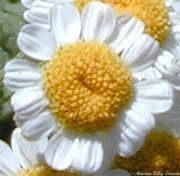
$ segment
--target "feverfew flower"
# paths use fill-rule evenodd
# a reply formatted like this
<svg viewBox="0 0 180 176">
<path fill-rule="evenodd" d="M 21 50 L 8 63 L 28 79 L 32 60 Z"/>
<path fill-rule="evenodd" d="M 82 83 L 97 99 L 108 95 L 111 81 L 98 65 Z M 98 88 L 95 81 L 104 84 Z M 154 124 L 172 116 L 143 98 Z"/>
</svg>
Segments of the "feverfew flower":
<svg viewBox="0 0 180 176">
<path fill-rule="evenodd" d="M 145 26 L 145 32 L 152 36 L 155 40 L 159 42 L 161 46 L 159 54 L 156 59 L 157 61 L 154 66 L 143 72 L 139 79 L 155 79 L 159 77 L 163 78 L 171 82 L 175 89 L 180 90 L 180 63 L 179 58 L 180 60 L 180 4 L 179 0 L 125 0 L 127 1 L 119 0 L 99 0 L 112 6 L 116 12 L 116 14 L 121 14 L 119 13 L 125 12 L 134 16 L 143 22 Z M 94 0 L 74 0 L 73 2 L 78 8 L 80 11 L 87 4 Z M 148 74 L 148 77 L 145 76 Z"/>
<path fill-rule="evenodd" d="M 4 142 L 5 141 L 0 140 L 0 175 L 3 176 L 80 176 L 80 173 L 78 173 L 74 171 L 56 171 L 46 165 L 43 159 L 43 153 L 48 141 L 46 137 L 43 137 L 37 140 L 33 141 L 28 140 L 24 137 L 22 135 L 22 131 L 18 128 L 16 128 L 13 132 L 11 138 L 11 146 L 10 146 Z M 101 175 L 101 174 L 97 176 L 129 176 L 128 172 L 124 171 L 125 170 L 115 169 L 117 170 L 107 171 Z M 81 175 L 84 176 L 88 176 L 86 175 Z"/>
<path fill-rule="evenodd" d="M 124 12 L 128 13 L 136 17 L 144 23 L 145 27 L 145 31 L 161 44 L 160 50 L 157 58 L 155 64 L 147 69 L 140 72 L 136 75 L 138 80 L 144 80 L 149 79 L 153 80 L 161 78 L 166 80 L 170 82 L 173 86 L 176 92 L 175 100 L 175 104 L 172 110 L 168 113 L 164 113 L 156 116 L 157 124 L 157 129 L 163 129 L 164 131 L 168 131 L 173 134 L 177 137 L 180 136 L 179 128 L 180 122 L 180 114 L 178 105 L 180 100 L 180 94 L 176 91 L 180 91 L 180 4 L 179 0 L 128 0 L 124 1 L 120 0 L 103 0 L 103 2 L 112 5 L 117 14 Z M 80 10 L 88 3 L 93 0 L 74 0 L 73 2 L 78 8 Z"/>
<path fill-rule="evenodd" d="M 17 127 L 13 132 L 11 139 L 11 147 L 3 141 L 0 141 L 0 172 L 2 176 L 17 176 L 21 175 L 20 173 L 25 171 L 25 170 L 40 164 L 40 157 L 43 153 L 46 145 L 47 145 L 47 138 L 43 137 L 36 141 L 29 141 L 24 138 L 21 133 L 21 130 Z"/>
<path fill-rule="evenodd" d="M 23 137 L 20 129 L 16 128 L 13 132 L 12 134 L 11 141 L 11 147 L 3 141 L 0 141 L 0 172 L 1 176 L 53 176 L 78 176 L 80 175 L 73 172 L 67 171 L 60 172 L 56 171 L 55 171 L 50 168 L 45 164 L 43 160 L 43 156 L 44 150 L 47 144 L 47 137 L 43 137 L 35 141 L 29 141 L 25 138 Z"/>
<path fill-rule="evenodd" d="M 7 63 L 4 70 L 5 74 L 4 78 L 4 82 L 7 88 L 14 92 L 11 101 L 15 114 L 14 119 L 21 128 L 24 135 L 29 138 L 38 138 L 45 134 L 51 134 L 49 143 L 45 152 L 45 158 L 48 164 L 55 169 L 62 170 L 69 168 L 73 168 L 84 173 L 94 173 L 102 169 L 109 167 L 116 153 L 126 156 L 133 155 L 141 146 L 147 133 L 154 127 L 155 123 L 154 114 L 165 112 L 169 110 L 173 104 L 173 88 L 169 83 L 162 79 L 150 80 L 152 79 L 142 80 L 138 78 L 137 73 L 151 67 L 154 63 L 159 50 L 159 44 L 151 37 L 144 33 L 144 24 L 134 17 L 125 13 L 116 16 L 113 9 L 109 5 L 99 2 L 91 2 L 80 12 L 75 6 L 70 3 L 62 5 L 57 4 L 51 7 L 49 28 L 33 22 L 24 26 L 20 32 L 18 40 L 19 47 L 24 53 L 30 57 L 25 59 L 17 58 Z"/>
</svg>

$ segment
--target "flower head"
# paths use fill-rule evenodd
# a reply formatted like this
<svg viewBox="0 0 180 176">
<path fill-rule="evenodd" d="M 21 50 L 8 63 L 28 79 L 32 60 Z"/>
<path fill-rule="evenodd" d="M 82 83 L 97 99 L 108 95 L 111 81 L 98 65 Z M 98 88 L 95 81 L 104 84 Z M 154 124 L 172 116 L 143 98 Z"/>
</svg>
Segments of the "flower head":
<svg viewBox="0 0 180 176">
<path fill-rule="evenodd" d="M 63 170 L 71 167 L 77 170 L 87 173 L 92 173 L 109 166 L 114 156 L 118 152 L 124 156 L 129 156 L 134 154 L 141 146 L 147 133 L 154 127 L 155 123 L 154 114 L 165 112 L 169 110 L 173 103 L 173 90 L 171 85 L 167 82 L 161 79 L 154 80 L 150 79 L 140 81 L 138 72 L 143 71 L 153 65 L 159 50 L 159 44 L 150 36 L 144 33 L 144 24 L 136 18 L 128 14 L 124 13 L 117 16 L 111 6 L 100 2 L 91 2 L 80 12 L 73 4 L 57 5 L 52 7 L 50 13 L 50 28 L 34 23 L 29 24 L 24 26 L 20 32 L 18 40 L 19 47 L 30 59 L 17 58 L 6 64 L 4 80 L 6 87 L 14 92 L 11 101 L 15 114 L 14 118 L 18 126 L 20 126 L 25 136 L 31 138 L 38 138 L 45 134 L 51 134 L 50 139 L 45 153 L 45 157 L 48 164 L 56 169 Z"/>
<path fill-rule="evenodd" d="M 116 54 L 111 51 L 106 45 L 94 42 L 78 42 L 62 49 L 56 53 L 53 59 L 45 66 L 44 75 L 44 88 L 49 101 L 50 108 L 57 120 L 67 128 L 72 129 L 78 132 L 84 131 L 89 132 L 94 132 L 104 130 L 111 126 L 117 118 L 117 113 L 123 109 L 129 102 L 132 98 L 133 91 L 131 75 L 128 68 L 120 61 Z"/>
<path fill-rule="evenodd" d="M 172 1 L 166 0 L 125 0 L 127 1 L 119 0 L 99 0 L 102 2 L 109 4 L 113 7 L 117 14 L 121 14 L 119 13 L 125 12 L 134 16 L 144 23 L 145 28 L 145 32 L 152 36 L 156 40 L 160 43 L 161 46 L 159 55 L 156 59 L 156 63 L 153 67 L 153 69 L 149 70 L 149 75 L 150 74 L 157 78 L 158 77 L 164 78 L 174 85 L 174 88 L 179 91 L 180 81 L 179 72 L 180 74 L 180 64 L 179 60 L 180 50 L 180 21 L 179 17 L 180 13 L 178 0 L 170 0 Z M 78 8 L 80 11 L 87 4 L 93 0 L 74 0 L 73 2 Z"/>
</svg>

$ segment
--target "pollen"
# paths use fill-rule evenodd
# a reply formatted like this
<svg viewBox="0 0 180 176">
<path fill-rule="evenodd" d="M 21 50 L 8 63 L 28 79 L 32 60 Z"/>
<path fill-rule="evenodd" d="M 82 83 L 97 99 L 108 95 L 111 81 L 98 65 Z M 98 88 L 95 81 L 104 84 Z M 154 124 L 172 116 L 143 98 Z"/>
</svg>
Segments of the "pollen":
<svg viewBox="0 0 180 176">
<path fill-rule="evenodd" d="M 27 169 L 22 170 L 16 175 L 19 176 L 79 176 L 79 174 L 73 172 L 67 171 L 57 171 L 53 170 L 49 167 L 45 165 L 40 165 L 36 166 L 33 166 Z"/>
<path fill-rule="evenodd" d="M 144 22 L 146 32 L 162 44 L 164 42 L 165 42 L 168 36 L 169 32 L 169 25 L 168 10 L 166 6 L 165 5 L 164 0 L 99 0 L 102 2 L 112 5 L 116 13 L 118 14 L 122 12 L 127 12 Z M 76 5 L 79 10 L 82 10 L 83 7 L 92 0 L 74 0 L 75 5 Z"/>
<path fill-rule="evenodd" d="M 140 151 L 134 156 L 133 157 L 125 158 L 118 156 L 116 157 L 114 165 L 115 168 L 120 168 L 128 170 L 133 176 L 137 171 L 147 171 L 145 172 L 162 171 L 164 174 L 168 171 L 174 172 L 174 173 L 179 171 L 180 169 L 180 140 L 173 137 L 169 134 L 162 132 L 152 132 L 147 138 L 144 145 Z"/>
<path fill-rule="evenodd" d="M 67 129 L 79 132 L 85 132 L 89 133 L 106 130 L 112 126 L 118 117 L 119 112 L 130 102 L 133 93 L 132 80 L 131 74 L 129 70 L 117 55 L 111 51 L 107 45 L 94 42 L 80 42 L 60 48 L 56 53 L 53 59 L 48 63 L 46 65 L 44 69 L 44 88 L 49 101 L 49 106 L 57 121 Z"/>
</svg>

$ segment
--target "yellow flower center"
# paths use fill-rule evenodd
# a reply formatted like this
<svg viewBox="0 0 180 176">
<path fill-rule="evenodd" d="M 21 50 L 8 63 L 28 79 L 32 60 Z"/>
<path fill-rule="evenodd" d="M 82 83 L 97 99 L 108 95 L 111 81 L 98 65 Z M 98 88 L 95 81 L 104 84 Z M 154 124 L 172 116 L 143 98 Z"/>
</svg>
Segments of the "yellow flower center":
<svg viewBox="0 0 180 176">
<path fill-rule="evenodd" d="M 174 172 L 178 172 L 180 168 L 180 140 L 177 139 L 166 133 L 160 132 L 152 132 L 147 138 L 144 145 L 140 151 L 134 156 L 129 158 L 117 157 L 116 157 L 114 165 L 115 168 L 120 168 L 125 169 L 132 173 L 133 176 L 137 171 L 144 171 L 148 172 L 159 171 L 166 173 L 166 171 Z"/>
<path fill-rule="evenodd" d="M 146 31 L 150 35 L 161 43 L 165 41 L 168 36 L 169 32 L 169 26 L 168 11 L 165 5 L 164 0 L 99 0 L 99 1 L 110 4 L 114 7 L 116 13 L 118 14 L 122 12 L 127 12 L 131 14 L 144 22 Z M 92 1 L 93 0 L 74 0 L 75 5 L 81 10 L 86 4 Z"/>
<path fill-rule="evenodd" d="M 101 131 L 111 127 L 117 118 L 119 111 L 123 109 L 129 102 L 132 96 L 132 81 L 130 72 L 117 55 L 110 50 L 105 44 L 101 44 L 94 42 L 78 42 L 78 43 L 63 47 L 58 50 L 52 60 L 45 66 L 44 73 L 44 86 L 46 94 L 49 100 L 49 106 L 56 119 L 68 129 L 80 132 L 92 132 Z"/>
<path fill-rule="evenodd" d="M 39 165 L 37 166 L 33 166 L 28 169 L 21 170 L 17 175 L 18 176 L 79 176 L 79 174 L 73 172 L 67 171 L 57 171 L 53 170 L 47 166 L 43 165 Z"/>
</svg>

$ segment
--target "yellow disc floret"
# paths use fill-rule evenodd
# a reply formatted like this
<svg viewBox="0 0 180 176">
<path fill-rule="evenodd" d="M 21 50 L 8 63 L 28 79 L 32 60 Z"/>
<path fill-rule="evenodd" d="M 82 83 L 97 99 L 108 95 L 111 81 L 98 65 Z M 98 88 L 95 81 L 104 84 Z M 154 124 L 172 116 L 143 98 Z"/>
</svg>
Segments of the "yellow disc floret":
<svg viewBox="0 0 180 176">
<path fill-rule="evenodd" d="M 180 168 L 180 140 L 174 138 L 169 134 L 161 132 L 152 132 L 147 138 L 144 145 L 140 151 L 134 156 L 129 158 L 117 157 L 116 157 L 114 165 L 115 168 L 120 168 L 125 169 L 132 173 L 133 176 L 137 171 L 147 171 L 145 172 L 161 171 L 165 174 L 167 171 L 174 172 L 179 172 Z"/>
<path fill-rule="evenodd" d="M 144 22 L 146 31 L 149 34 L 161 43 L 163 43 L 166 39 L 168 35 L 169 31 L 169 26 L 168 11 L 165 5 L 164 0 L 99 0 L 102 2 L 107 3 L 113 6 L 115 10 L 116 13 L 118 14 L 122 12 L 127 12 L 136 17 Z M 93 0 L 74 0 L 74 2 L 79 9 L 82 10 L 82 8 L 89 2 Z"/>
<path fill-rule="evenodd" d="M 132 96 L 132 84 L 131 75 L 127 67 L 121 62 L 119 57 L 114 53 L 104 44 L 99 44 L 95 42 L 80 42 L 59 49 L 52 60 L 47 64 L 44 70 L 44 86 L 46 94 L 49 100 L 49 106 L 56 119 L 68 129 L 80 132 L 92 132 L 101 131 L 111 127 L 117 118 L 117 113 L 128 104 Z"/>
<path fill-rule="evenodd" d="M 17 173 L 17 176 L 79 176 L 79 174 L 73 172 L 67 171 L 57 171 L 53 170 L 49 167 L 45 165 L 39 165 L 37 166 L 31 166 L 30 168 L 21 170 L 21 171 Z"/>
</svg>

